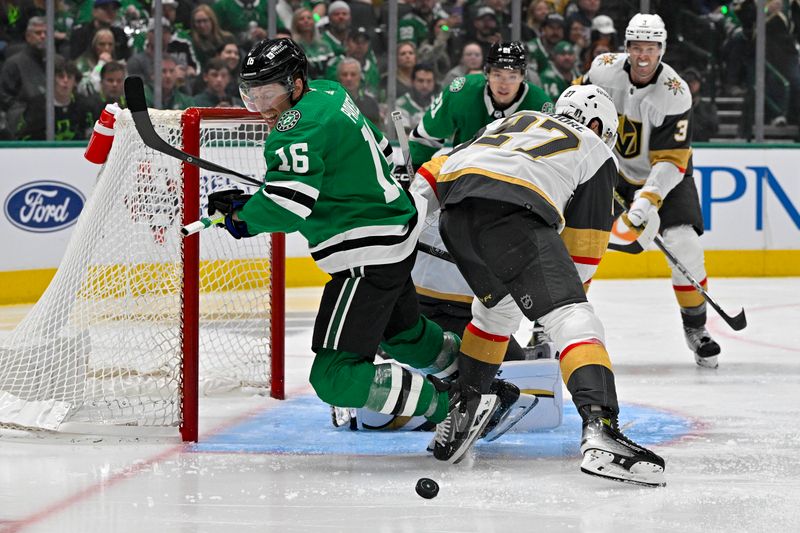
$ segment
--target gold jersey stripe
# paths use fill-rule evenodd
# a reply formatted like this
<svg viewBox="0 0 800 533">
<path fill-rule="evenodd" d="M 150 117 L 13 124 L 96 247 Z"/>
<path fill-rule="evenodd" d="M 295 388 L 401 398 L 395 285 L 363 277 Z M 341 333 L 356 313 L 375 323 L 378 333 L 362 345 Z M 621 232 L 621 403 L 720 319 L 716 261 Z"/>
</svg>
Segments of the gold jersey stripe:
<svg viewBox="0 0 800 533">
<path fill-rule="evenodd" d="M 429 289 L 421 286 L 415 285 L 415 287 L 417 294 L 442 300 L 445 300 L 471 304 L 473 300 L 474 296 L 463 295 L 452 293 L 445 293 Z"/>
<path fill-rule="evenodd" d="M 562 374 L 564 383 L 568 383 L 572 373 L 583 366 L 594 365 L 601 365 L 613 371 L 608 353 L 603 344 L 582 344 L 573 348 L 563 355 L 560 364 Z"/>
<path fill-rule="evenodd" d="M 565 227 L 561 234 L 561 237 L 565 244 L 569 253 L 571 256 L 588 257 L 599 259 L 603 256 L 606 250 L 610 234 L 606 231 L 590 229 L 578 229 L 569 227 Z"/>
<path fill-rule="evenodd" d="M 460 349 L 462 353 L 477 360 L 490 364 L 499 364 L 503 361 L 508 345 L 508 339 L 504 342 L 500 342 L 482 338 L 476 335 L 467 329 L 465 330 Z"/>
<path fill-rule="evenodd" d="M 445 155 L 441 155 L 433 158 L 422 165 L 438 182 L 439 180 L 439 175 L 442 167 L 447 160 L 449 156 Z"/>
<path fill-rule="evenodd" d="M 649 155 L 651 166 L 659 162 L 669 162 L 674 164 L 685 172 L 692 153 L 691 148 L 676 148 L 678 149 L 656 150 L 651 150 Z"/>
<path fill-rule="evenodd" d="M 534 184 L 525 180 L 490 171 L 488 170 L 475 167 L 467 167 L 456 171 L 438 175 L 437 182 L 443 182 L 454 181 L 466 175 L 477 175 L 519 186 L 526 188 L 534 192 L 545 200 L 556 212 L 559 216 L 562 225 L 564 221 L 563 215 L 560 210 L 544 191 Z"/>
</svg>

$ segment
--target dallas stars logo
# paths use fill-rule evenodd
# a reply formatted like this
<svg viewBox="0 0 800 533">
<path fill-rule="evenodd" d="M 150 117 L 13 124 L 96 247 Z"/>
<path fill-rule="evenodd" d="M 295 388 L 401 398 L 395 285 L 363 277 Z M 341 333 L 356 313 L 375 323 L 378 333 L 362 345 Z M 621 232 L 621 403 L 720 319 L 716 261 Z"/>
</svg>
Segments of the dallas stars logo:
<svg viewBox="0 0 800 533">
<path fill-rule="evenodd" d="M 600 55 L 597 59 L 597 65 L 609 65 L 615 62 L 617 58 L 617 54 L 613 53 L 607 53 Z"/>
<path fill-rule="evenodd" d="M 667 79 L 664 83 L 668 90 L 672 91 L 674 96 L 679 93 L 683 94 L 684 88 L 680 79 L 675 77 Z"/>
<path fill-rule="evenodd" d="M 276 125 L 277 131 L 283 132 L 292 129 L 297 123 L 301 117 L 301 113 L 296 110 L 288 110 L 281 115 Z"/>
<path fill-rule="evenodd" d="M 457 77 L 450 85 L 449 90 L 454 93 L 460 91 L 464 86 L 467 80 L 463 77 Z"/>
</svg>

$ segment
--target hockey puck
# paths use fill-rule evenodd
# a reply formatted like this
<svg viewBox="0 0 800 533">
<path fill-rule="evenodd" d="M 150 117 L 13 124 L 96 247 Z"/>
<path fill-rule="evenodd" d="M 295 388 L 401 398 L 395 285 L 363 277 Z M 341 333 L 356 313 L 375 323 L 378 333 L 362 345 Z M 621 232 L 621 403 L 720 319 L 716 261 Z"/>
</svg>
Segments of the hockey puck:
<svg viewBox="0 0 800 533">
<path fill-rule="evenodd" d="M 415 489 L 417 494 L 423 498 L 427 499 L 431 499 L 436 497 L 439 491 L 439 486 L 434 480 L 427 478 L 420 478 L 417 482 Z"/>
</svg>

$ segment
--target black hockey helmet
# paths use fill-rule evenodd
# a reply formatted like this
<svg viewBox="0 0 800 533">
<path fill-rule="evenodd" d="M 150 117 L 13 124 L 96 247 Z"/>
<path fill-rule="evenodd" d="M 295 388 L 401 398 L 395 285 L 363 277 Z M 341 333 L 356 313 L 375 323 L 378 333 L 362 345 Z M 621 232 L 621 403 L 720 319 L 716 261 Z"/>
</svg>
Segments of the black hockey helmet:
<svg viewBox="0 0 800 533">
<path fill-rule="evenodd" d="M 244 58 L 240 74 L 240 87 L 245 88 L 279 82 L 284 84 L 291 93 L 295 74 L 299 76 L 305 86 L 307 82 L 308 63 L 305 53 L 295 42 L 287 38 L 265 39 L 255 44 Z"/>
<path fill-rule="evenodd" d="M 484 69 L 487 74 L 490 68 L 495 68 L 511 70 L 519 70 L 525 73 L 527 66 L 527 49 L 520 41 L 510 41 L 496 43 L 492 45 L 486 59 Z"/>
</svg>

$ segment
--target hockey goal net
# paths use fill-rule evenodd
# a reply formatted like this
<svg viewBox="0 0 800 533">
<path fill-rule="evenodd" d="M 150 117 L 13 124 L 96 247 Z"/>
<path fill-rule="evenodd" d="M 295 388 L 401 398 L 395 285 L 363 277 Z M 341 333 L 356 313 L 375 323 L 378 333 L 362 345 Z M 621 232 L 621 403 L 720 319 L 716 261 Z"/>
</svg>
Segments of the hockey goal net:
<svg viewBox="0 0 800 533">
<path fill-rule="evenodd" d="M 209 192 L 237 186 L 224 175 L 210 173 L 145 147 L 138 135 L 128 111 L 123 111 L 116 121 L 113 147 L 77 224 L 59 268 L 44 295 L 9 336 L 0 341 L 0 428 L 86 433 L 178 434 L 185 440 L 197 440 L 198 395 L 237 388 L 255 388 L 278 398 L 283 398 L 284 242 L 282 233 L 238 240 L 216 227 L 182 239 L 179 228 L 204 214 Z M 260 180 L 266 171 L 263 150 L 267 129 L 253 114 L 237 109 L 191 109 L 184 111 L 149 111 L 158 134 L 173 146 Z"/>
</svg>

